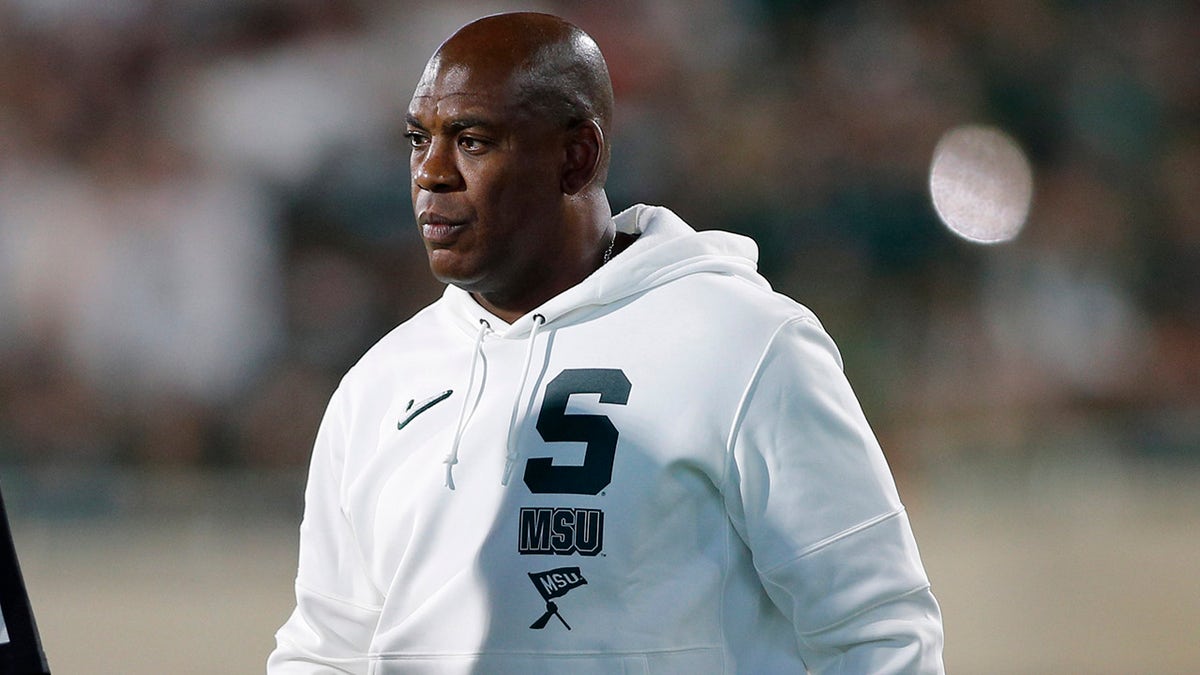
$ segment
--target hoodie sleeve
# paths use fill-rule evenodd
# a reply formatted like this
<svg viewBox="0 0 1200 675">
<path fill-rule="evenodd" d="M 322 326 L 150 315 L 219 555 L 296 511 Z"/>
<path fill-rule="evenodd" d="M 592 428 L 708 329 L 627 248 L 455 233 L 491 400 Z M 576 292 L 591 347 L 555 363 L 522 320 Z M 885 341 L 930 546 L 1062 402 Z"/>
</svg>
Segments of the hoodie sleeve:
<svg viewBox="0 0 1200 675">
<path fill-rule="evenodd" d="M 811 673 L 943 673 L 941 616 L 918 553 L 915 541 L 885 458 L 842 371 L 837 348 L 813 317 L 795 318 L 781 326 L 766 348 L 746 392 L 730 438 L 727 506 L 732 522 L 752 552 L 755 568 L 769 597 L 792 624 L 801 654 Z"/>
<path fill-rule="evenodd" d="M 299 564 L 295 584 L 296 606 L 291 616 L 276 634 L 276 647 L 267 662 L 267 675 L 313 675 L 320 673 L 366 674 L 368 670 L 367 651 L 379 618 L 382 598 L 368 577 L 360 548 L 340 499 L 346 436 L 340 394 L 335 393 L 323 420 L 315 443 L 305 496 L 305 511 L 300 530 Z"/>
</svg>

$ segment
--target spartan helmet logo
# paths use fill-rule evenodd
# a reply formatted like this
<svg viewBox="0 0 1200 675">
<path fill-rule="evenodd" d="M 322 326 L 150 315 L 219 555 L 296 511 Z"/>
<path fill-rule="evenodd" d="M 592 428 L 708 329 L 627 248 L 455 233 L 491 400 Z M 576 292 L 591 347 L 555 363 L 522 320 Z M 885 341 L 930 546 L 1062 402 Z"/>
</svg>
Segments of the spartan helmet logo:
<svg viewBox="0 0 1200 675">
<path fill-rule="evenodd" d="M 570 626 L 558 611 L 558 607 L 554 600 L 565 595 L 571 590 L 587 584 L 586 580 L 583 576 L 579 567 L 562 567 L 538 573 L 527 573 L 532 582 L 546 602 L 546 611 L 529 628 L 537 630 L 544 629 L 551 618 L 556 616 L 567 629 L 571 630 Z"/>
</svg>

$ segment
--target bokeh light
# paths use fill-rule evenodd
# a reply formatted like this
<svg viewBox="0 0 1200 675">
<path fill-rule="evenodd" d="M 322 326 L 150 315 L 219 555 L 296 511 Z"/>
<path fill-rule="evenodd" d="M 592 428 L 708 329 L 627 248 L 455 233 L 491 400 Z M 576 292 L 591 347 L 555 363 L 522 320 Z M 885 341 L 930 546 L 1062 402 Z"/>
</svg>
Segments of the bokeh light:
<svg viewBox="0 0 1200 675">
<path fill-rule="evenodd" d="M 999 243 L 1011 240 L 1019 234 L 1027 219 L 1033 194 L 1033 175 L 1030 163 L 1016 142 L 999 129 L 983 126 L 961 126 L 948 131 L 937 144 L 930 168 L 929 187 L 934 207 L 942 221 L 952 232 L 970 241 L 980 243 Z"/>
</svg>

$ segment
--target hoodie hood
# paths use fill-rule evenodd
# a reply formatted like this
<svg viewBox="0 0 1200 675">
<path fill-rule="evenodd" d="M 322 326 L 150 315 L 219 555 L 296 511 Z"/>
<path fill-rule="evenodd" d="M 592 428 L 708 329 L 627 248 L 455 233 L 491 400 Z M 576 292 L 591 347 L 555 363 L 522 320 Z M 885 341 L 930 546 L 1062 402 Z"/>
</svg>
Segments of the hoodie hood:
<svg viewBox="0 0 1200 675">
<path fill-rule="evenodd" d="M 587 309 L 606 305 L 685 276 L 701 273 L 714 273 L 740 277 L 769 289 L 769 283 L 757 272 L 758 248 L 754 241 L 748 237 L 721 231 L 698 232 L 666 207 L 637 204 L 613 217 L 617 232 L 639 236 L 631 245 L 577 285 L 552 298 L 510 325 L 484 309 L 466 292 L 452 285 L 446 288 L 444 298 L 458 317 L 465 332 L 473 336 L 482 321 L 487 323 L 498 337 L 519 339 L 528 336 L 539 316 L 545 324 L 562 324 Z"/>
<path fill-rule="evenodd" d="M 525 340 L 526 344 L 524 363 L 512 400 L 506 446 L 506 461 L 501 483 L 507 485 L 520 454 L 515 434 L 539 332 L 544 327 L 560 327 L 587 316 L 588 310 L 604 306 L 688 275 L 710 273 L 737 276 L 768 289 L 768 283 L 757 271 L 758 246 L 748 237 L 717 231 L 697 232 L 667 208 L 654 206 L 636 205 L 613 217 L 617 232 L 637 235 L 637 239 L 627 248 L 578 284 L 529 312 L 510 325 L 481 307 L 469 293 L 450 284 L 442 297 L 453 322 L 474 339 L 470 373 L 452 444 L 446 458 L 445 486 L 454 490 L 453 468 L 458 463 L 463 434 L 483 393 L 486 372 L 476 380 L 476 371 L 481 366 L 486 370 L 483 348 L 486 338 Z"/>
</svg>

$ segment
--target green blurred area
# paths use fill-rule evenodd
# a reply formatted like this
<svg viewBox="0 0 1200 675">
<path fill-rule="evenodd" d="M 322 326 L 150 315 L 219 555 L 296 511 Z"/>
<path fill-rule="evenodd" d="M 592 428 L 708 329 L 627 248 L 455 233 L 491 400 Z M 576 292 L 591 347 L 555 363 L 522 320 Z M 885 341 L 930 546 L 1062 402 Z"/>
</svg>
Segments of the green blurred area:
<svg viewBox="0 0 1200 675">
<path fill-rule="evenodd" d="M 618 99 L 609 194 L 615 210 L 640 201 L 667 204 L 699 228 L 722 228 L 752 235 L 761 244 L 761 268 L 777 288 L 815 309 L 843 350 L 848 373 L 894 460 L 915 471 L 992 454 L 1021 464 L 1047 449 L 1093 445 L 1136 461 L 1196 464 L 1200 419 L 1200 103 L 1194 2 L 704 2 L 543 3 L 590 29 L 608 56 Z M 303 466 L 324 404 L 342 372 L 390 328 L 437 296 L 409 210 L 407 153 L 399 136 L 410 90 L 432 48 L 460 23 L 504 4 L 446 5 L 413 3 L 226 0 L 204 4 L 127 0 L 113 4 L 6 0 L 0 14 L 0 462 L 23 469 L 102 474 L 111 467 L 286 468 Z M 926 187 L 932 150 L 943 133 L 962 124 L 997 125 L 1024 147 L 1034 167 L 1034 203 L 1025 229 L 1013 243 L 970 245 L 941 226 Z"/>
</svg>

